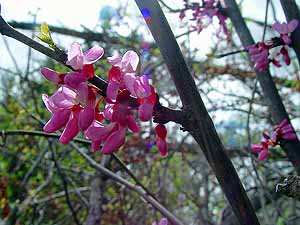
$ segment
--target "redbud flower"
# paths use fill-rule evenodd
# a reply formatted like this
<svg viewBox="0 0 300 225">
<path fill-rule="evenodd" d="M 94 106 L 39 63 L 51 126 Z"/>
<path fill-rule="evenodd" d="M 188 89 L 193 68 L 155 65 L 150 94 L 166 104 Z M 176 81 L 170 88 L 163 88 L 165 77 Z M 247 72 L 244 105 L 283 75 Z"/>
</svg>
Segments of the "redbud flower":
<svg viewBox="0 0 300 225">
<path fill-rule="evenodd" d="M 269 146 L 274 147 L 279 144 L 281 140 L 293 140 L 297 139 L 297 137 L 295 133 L 291 124 L 289 124 L 287 119 L 284 119 L 280 124 L 275 126 L 273 130 L 273 132 L 271 136 L 265 132 L 262 133 L 263 137 L 265 140 L 260 142 L 260 144 L 251 144 L 251 151 L 254 153 L 258 153 L 258 160 L 263 161 L 261 160 L 265 160 L 268 157 L 269 153 Z"/>
<path fill-rule="evenodd" d="M 284 119 L 279 125 L 275 126 L 274 131 L 275 132 L 278 134 L 278 138 L 281 139 L 289 140 L 293 140 L 297 139 L 297 135 L 295 133 L 291 124 L 289 124 L 287 119 Z"/>
<path fill-rule="evenodd" d="M 73 69 L 77 70 L 82 69 L 84 65 L 92 64 L 99 60 L 102 56 L 103 56 L 104 52 L 103 48 L 99 47 L 100 46 L 95 46 L 85 52 L 82 52 L 81 46 L 76 42 L 74 42 L 71 46 L 68 51 L 68 59 L 66 63 L 66 64 L 71 66 Z"/>
<path fill-rule="evenodd" d="M 137 54 L 133 51 L 127 51 L 124 55 L 123 57 L 118 56 L 108 57 L 107 59 L 109 63 L 113 65 L 113 66 L 109 72 L 109 76 L 108 77 L 109 81 L 106 93 L 108 98 L 109 98 L 114 101 L 116 99 L 118 92 L 120 89 L 129 88 L 129 92 L 134 90 L 131 90 L 136 77 L 135 74 L 139 61 L 139 58 Z"/>
<path fill-rule="evenodd" d="M 268 143 L 263 141 L 259 144 L 251 144 L 251 148 L 252 152 L 260 154 L 258 156 L 258 160 L 262 161 L 262 160 L 266 159 L 269 153 L 268 147 Z"/>
<path fill-rule="evenodd" d="M 65 126 L 63 133 L 60 138 L 60 141 L 65 144 L 69 142 L 72 138 L 76 136 L 80 129 L 78 125 L 79 118 L 79 114 L 81 109 L 79 105 L 79 101 L 77 93 L 73 90 L 67 87 L 62 86 L 58 89 L 56 93 L 54 93 L 50 98 L 46 95 L 42 96 L 44 102 L 47 108 L 52 114 L 51 118 L 44 127 L 44 132 L 50 133 L 56 131 Z"/>
<path fill-rule="evenodd" d="M 286 45 L 292 44 L 291 43 L 290 33 L 291 33 L 297 28 L 298 24 L 298 20 L 294 19 L 288 23 L 288 24 L 284 22 L 283 23 L 275 22 L 272 26 L 272 28 L 280 34 L 280 36 Z"/>
<path fill-rule="evenodd" d="M 166 128 L 163 124 L 159 124 L 155 127 L 156 137 L 156 144 L 158 148 L 158 150 L 161 156 L 166 156 L 168 152 L 166 138 L 167 132 Z"/>
<path fill-rule="evenodd" d="M 185 10 L 181 10 L 179 16 L 180 20 L 182 20 L 185 16 Z"/>
<path fill-rule="evenodd" d="M 255 69 L 260 72 L 265 71 L 268 67 L 269 59 L 268 59 L 270 47 L 264 43 L 262 42 L 261 42 L 256 43 L 256 44 L 248 46 L 247 49 L 250 55 L 251 59 L 254 63 L 254 69 Z"/>
<path fill-rule="evenodd" d="M 280 50 L 280 54 L 282 54 L 282 57 L 283 61 L 287 64 L 285 65 L 290 65 L 291 61 L 291 60 L 288 53 L 287 49 L 284 47 L 283 46 Z"/>
</svg>

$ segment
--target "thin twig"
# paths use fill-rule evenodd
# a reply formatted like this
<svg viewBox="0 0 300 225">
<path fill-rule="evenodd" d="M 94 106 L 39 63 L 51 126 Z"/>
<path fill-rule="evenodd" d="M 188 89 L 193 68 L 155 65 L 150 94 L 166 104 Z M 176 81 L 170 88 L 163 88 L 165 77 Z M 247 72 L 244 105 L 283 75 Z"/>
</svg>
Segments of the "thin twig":
<svg viewBox="0 0 300 225">
<path fill-rule="evenodd" d="M 68 184 L 64 176 L 65 176 L 62 171 L 60 166 L 57 160 L 56 154 L 50 142 L 50 146 L 49 146 L 51 150 L 52 156 L 55 166 L 57 169 L 58 174 L 60 177 L 62 181 L 63 187 L 65 194 L 66 201 L 69 208 L 72 214 L 72 216 L 76 225 L 80 225 L 80 223 L 77 217 L 76 211 L 75 210 L 72 205 L 69 194 L 68 185 Z"/>
<path fill-rule="evenodd" d="M 83 151 L 79 148 L 73 143 L 71 143 L 71 145 L 82 157 L 86 159 L 86 160 L 90 165 L 91 166 L 96 169 L 100 172 L 116 181 L 121 184 L 122 184 L 127 188 L 135 192 L 140 196 L 147 202 L 152 205 L 155 209 L 159 211 L 170 220 L 171 223 L 175 225 L 183 225 L 183 223 L 179 220 L 169 211 L 157 201 L 152 197 L 147 194 L 142 188 L 131 183 L 101 165 L 96 162 Z"/>
</svg>

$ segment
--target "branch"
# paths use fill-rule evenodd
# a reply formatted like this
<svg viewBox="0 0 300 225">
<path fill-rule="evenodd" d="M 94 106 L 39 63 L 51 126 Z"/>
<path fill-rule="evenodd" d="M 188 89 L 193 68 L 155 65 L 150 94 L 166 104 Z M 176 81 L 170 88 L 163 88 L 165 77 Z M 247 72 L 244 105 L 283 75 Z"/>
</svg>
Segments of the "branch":
<svg viewBox="0 0 300 225">
<path fill-rule="evenodd" d="M 6 136 L 17 135 L 24 135 L 39 136 L 52 138 L 57 139 L 59 138 L 61 134 L 57 133 L 47 133 L 39 131 L 21 130 L 10 130 L 6 131 L 4 130 L 0 131 L 0 136 L 2 139 L 3 144 L 5 144 Z M 114 153 L 113 152 L 112 157 L 120 166 L 135 182 L 138 185 L 145 190 L 146 193 L 155 199 L 157 198 L 148 190 L 149 189 L 142 184 L 137 178 L 127 167 L 118 156 Z M 73 141 L 78 143 L 87 145 L 91 145 L 91 142 L 87 140 L 79 138 L 74 138 Z"/>
<path fill-rule="evenodd" d="M 206 75 L 211 77 L 215 77 L 223 75 L 231 75 L 236 78 L 244 82 L 247 78 L 252 79 L 252 80 L 256 78 L 256 74 L 254 71 L 250 71 L 232 67 L 228 66 L 211 65 L 207 64 L 206 66 L 204 63 L 203 67 L 203 71 Z M 300 84 L 300 81 L 295 79 L 288 79 L 277 77 L 273 77 L 273 79 L 276 84 L 286 88 L 292 89 L 293 91 L 300 92 L 300 89 L 297 84 Z M 194 63 L 198 64 L 198 61 Z"/>
<path fill-rule="evenodd" d="M 241 224 L 246 225 L 258 225 L 259 223 L 249 200 L 237 174 L 230 160 L 227 155 L 218 135 L 216 131 L 213 123 L 200 96 L 194 81 L 189 71 L 179 47 L 168 23 L 157 1 L 155 0 L 135 0 L 140 10 L 147 9 L 151 12 L 151 19 L 147 24 L 155 40 L 166 63 L 182 102 L 184 110 L 189 117 L 189 123 L 184 128 L 190 132 L 200 146 L 215 174 L 228 200 Z"/>
<path fill-rule="evenodd" d="M 72 146 L 90 165 L 98 171 L 114 180 L 119 183 L 124 185 L 124 186 L 130 190 L 135 192 L 140 196 L 153 207 L 160 212 L 166 217 L 167 217 L 172 224 L 177 225 L 183 225 L 183 223 L 179 220 L 170 212 L 163 206 L 157 201 L 146 193 L 142 188 L 131 183 L 99 164 L 98 164 L 90 157 L 83 151 L 75 145 L 76 144 L 71 143 Z"/>
<path fill-rule="evenodd" d="M 269 108 L 270 113 L 275 124 L 279 124 L 281 122 L 286 119 L 290 120 L 274 82 L 271 75 L 269 71 L 261 72 L 255 71 L 259 82 L 263 92 L 266 102 Z M 231 20 L 238 35 L 242 43 L 244 48 L 250 45 L 255 44 L 253 38 L 244 20 L 243 19 L 237 4 L 235 0 L 225 0 L 226 6 L 227 6 L 226 10 L 227 14 Z M 281 146 L 287 155 L 289 159 L 292 163 L 297 173 L 300 173 L 300 153 L 299 151 L 300 147 L 300 143 L 298 139 L 291 141 L 282 141 Z"/>
<path fill-rule="evenodd" d="M 66 53 L 64 51 L 57 49 L 55 51 L 35 41 L 21 33 L 16 30 L 12 27 L 0 16 L 0 32 L 1 34 L 12 38 L 19 41 L 41 53 L 72 69 L 70 66 L 66 65 L 67 57 Z M 172 121 L 176 123 L 179 123 L 183 126 L 185 126 L 186 117 L 184 113 L 180 110 L 175 110 L 161 106 L 159 102 L 155 103 L 160 105 L 155 109 L 159 110 L 163 110 L 163 114 L 158 111 L 154 111 L 154 116 L 156 112 L 156 122 L 161 123 L 166 123 Z M 101 78 L 95 75 L 94 77 L 89 79 L 88 81 L 99 89 L 99 93 L 103 96 L 106 97 L 106 90 L 108 83 Z M 139 105 L 137 99 L 132 97 L 130 100 L 130 105 L 135 107 Z M 160 119 L 159 115 L 163 115 L 163 119 Z"/>
<path fill-rule="evenodd" d="M 60 134 L 52 133 L 51 134 L 39 131 L 18 130 L 14 130 L 6 131 L 2 130 L 1 132 L 0 130 L 0 136 L 3 140 L 2 141 L 4 145 L 6 137 L 6 136 L 13 135 L 25 135 L 40 136 L 58 139 L 60 136 Z M 117 155 L 113 153 L 112 158 L 120 165 L 122 169 L 124 169 L 127 174 L 135 181 L 138 186 L 131 184 L 132 185 L 137 189 L 139 189 L 139 192 L 142 192 L 150 198 L 155 202 L 159 202 L 158 201 L 154 195 L 142 184 L 126 166 L 118 157 Z M 82 139 L 78 138 L 74 138 L 73 141 L 78 143 L 90 145 L 91 144 L 89 141 Z M 73 142 L 72 144 L 73 146 L 77 151 L 81 151 Z M 160 207 L 158 206 L 157 205 L 156 209 L 160 211 Z M 164 214 L 161 210 L 161 213 L 166 216 L 170 213 L 168 213 Z M 179 225 L 183 223 L 181 223 L 174 223 L 174 225 Z M 93 185 L 94 186 L 98 185 L 96 181 Z M 89 160 L 94 160 L 92 159 L 88 156 Z M 105 172 L 103 173 L 107 175 Z"/>
<path fill-rule="evenodd" d="M 91 178 L 91 182 L 90 186 L 91 186 L 90 198 L 89 202 L 90 202 L 89 210 L 87 218 L 84 224 L 87 225 L 97 225 L 101 224 L 102 212 L 102 208 L 104 197 L 104 193 L 103 193 L 105 189 L 104 185 L 105 183 L 105 176 L 102 175 L 97 172 L 94 177 Z M 108 167 L 106 166 L 108 165 L 110 160 L 110 156 L 108 155 L 104 155 L 101 161 L 101 165 L 104 167 Z"/>
<path fill-rule="evenodd" d="M 53 32 L 73 37 L 77 37 L 88 41 L 93 41 L 107 43 L 121 45 L 125 46 L 124 45 L 124 44 L 119 41 L 119 38 L 112 37 L 107 35 L 107 36 L 101 33 L 90 31 L 77 31 L 72 29 L 59 27 L 55 26 L 49 25 L 51 32 Z M 17 29 L 32 30 L 36 29 L 34 28 L 39 26 L 40 28 L 41 24 L 35 24 L 23 22 L 12 21 L 8 23 L 13 27 Z M 123 38 L 128 38 L 126 37 L 120 37 Z M 130 45 L 127 46 L 130 47 Z"/>
<path fill-rule="evenodd" d="M 66 201 L 69 208 L 71 212 L 73 218 L 76 225 L 80 225 L 80 223 L 77 217 L 76 211 L 75 210 L 72 205 L 70 198 L 68 187 L 68 184 L 65 178 L 65 176 L 62 171 L 59 163 L 58 163 L 55 151 L 51 145 L 51 143 L 48 144 L 50 144 L 50 148 L 52 153 L 52 157 L 56 168 L 57 168 L 57 172 L 62 181 L 62 183 L 65 194 Z"/>
</svg>

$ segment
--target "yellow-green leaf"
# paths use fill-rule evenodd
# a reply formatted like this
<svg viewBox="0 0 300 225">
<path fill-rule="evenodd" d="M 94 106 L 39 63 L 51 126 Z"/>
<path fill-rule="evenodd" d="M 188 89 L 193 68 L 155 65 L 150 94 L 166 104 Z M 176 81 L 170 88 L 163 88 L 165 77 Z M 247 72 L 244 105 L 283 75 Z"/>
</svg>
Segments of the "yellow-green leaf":
<svg viewBox="0 0 300 225">
<path fill-rule="evenodd" d="M 49 36 L 50 31 L 48 26 L 44 21 L 41 25 L 41 32 L 45 35 Z"/>
<path fill-rule="evenodd" d="M 40 35 L 37 35 L 37 39 L 38 38 L 42 41 L 48 44 L 49 45 L 54 45 L 53 40 L 51 39 L 52 38 L 43 34 Z"/>
</svg>

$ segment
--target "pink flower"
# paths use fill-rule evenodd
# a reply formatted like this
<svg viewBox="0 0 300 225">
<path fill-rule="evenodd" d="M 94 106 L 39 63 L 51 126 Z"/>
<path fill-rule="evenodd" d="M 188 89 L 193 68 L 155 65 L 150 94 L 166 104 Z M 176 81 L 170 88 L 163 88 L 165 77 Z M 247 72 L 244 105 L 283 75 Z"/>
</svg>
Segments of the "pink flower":
<svg viewBox="0 0 300 225">
<path fill-rule="evenodd" d="M 284 22 L 283 23 L 275 22 L 272 26 L 273 29 L 279 33 L 282 39 L 286 45 L 292 44 L 291 43 L 290 33 L 291 33 L 297 28 L 298 24 L 298 20 L 294 19 L 288 23 L 288 24 Z"/>
<path fill-rule="evenodd" d="M 265 160 L 268 156 L 269 155 L 268 144 L 268 143 L 263 141 L 259 144 L 251 144 L 251 148 L 252 152 L 260 154 L 258 156 L 258 160 L 261 161 Z"/>
<path fill-rule="evenodd" d="M 274 134 L 276 132 L 278 138 L 281 139 L 289 140 L 293 140 L 297 139 L 297 135 L 295 133 L 291 124 L 289 124 L 287 119 L 284 119 L 279 125 L 275 126 L 274 130 Z"/>
<path fill-rule="evenodd" d="M 98 150 L 102 142 L 103 144 L 102 152 L 105 154 L 111 154 L 124 144 L 125 140 L 126 128 L 128 127 L 132 132 L 137 133 L 140 131 L 138 126 L 134 118 L 130 113 L 132 109 L 129 105 L 130 93 L 128 90 L 123 90 L 117 95 L 116 102 L 112 103 L 106 104 L 102 117 L 112 122 L 107 125 L 101 124 L 103 123 L 96 118 L 90 127 L 85 131 L 85 136 L 93 142 L 92 147 L 94 151 Z"/>
<path fill-rule="evenodd" d="M 158 224 L 155 222 L 151 224 L 153 225 L 168 225 L 168 219 L 166 218 L 162 218 Z"/>
<path fill-rule="evenodd" d="M 151 119 L 153 112 L 154 104 L 155 106 L 157 96 L 153 87 L 154 86 L 150 86 L 150 92 L 151 94 L 146 97 L 138 99 L 140 103 L 140 105 L 138 109 L 138 115 L 142 122 L 143 121 L 148 121 Z"/>
<path fill-rule="evenodd" d="M 155 127 L 156 137 L 156 144 L 158 148 L 158 150 L 161 156 L 166 156 L 168 152 L 166 139 L 167 131 L 164 125 L 163 124 L 159 124 Z"/>
<path fill-rule="evenodd" d="M 109 63 L 113 65 L 113 66 L 109 72 L 109 81 L 106 93 L 108 98 L 112 99 L 110 100 L 115 100 L 120 89 L 128 88 L 129 92 L 133 92 L 133 85 L 135 81 L 136 77 L 135 72 L 137 68 L 139 62 L 139 58 L 137 54 L 133 51 L 129 51 L 125 53 L 123 57 L 118 56 L 108 57 L 107 59 Z"/>
<path fill-rule="evenodd" d="M 94 69 L 93 65 L 84 65 L 82 69 L 74 72 L 63 73 L 59 73 L 55 71 L 45 67 L 44 66 L 41 70 L 42 75 L 48 80 L 56 84 L 66 84 L 76 89 L 80 83 L 85 82 L 90 78 L 94 77 Z"/>
<path fill-rule="evenodd" d="M 268 55 L 269 57 L 269 51 L 270 47 L 264 43 L 262 42 L 261 42 L 256 43 L 256 44 L 248 46 L 247 49 L 250 55 L 251 59 L 254 63 L 254 69 L 260 72 L 267 70 L 269 62 Z"/>
<path fill-rule="evenodd" d="M 44 131 L 50 133 L 56 131 L 65 126 L 65 128 L 61 136 L 60 141 L 65 144 L 67 143 L 76 136 L 80 129 L 85 130 L 92 122 L 94 118 L 95 101 L 96 99 L 94 94 L 91 88 L 87 88 L 87 96 L 81 96 L 85 93 L 80 93 L 74 89 L 68 86 L 62 86 L 50 97 L 43 95 L 42 98 L 47 108 L 52 114 L 51 118 L 44 127 Z M 80 106 L 80 99 L 84 99 L 86 104 L 84 108 Z"/>
<path fill-rule="evenodd" d="M 280 124 L 275 126 L 273 130 L 273 132 L 271 136 L 265 132 L 263 132 L 263 138 L 266 140 L 259 143 L 261 144 L 251 144 L 251 148 L 252 152 L 260 154 L 258 156 L 258 160 L 263 160 L 267 158 L 269 154 L 269 146 L 274 147 L 279 144 L 281 139 L 289 140 L 293 140 L 297 139 L 297 137 L 294 131 L 292 126 L 289 124 L 287 119 L 284 119 Z"/>
<path fill-rule="evenodd" d="M 283 47 L 280 49 L 280 53 L 282 56 L 283 61 L 287 64 L 285 65 L 290 65 L 291 61 L 291 60 L 288 53 L 287 49 L 284 47 Z"/>
<path fill-rule="evenodd" d="M 106 154 L 110 154 L 114 152 L 125 143 L 125 135 L 126 129 L 115 122 L 105 125 L 100 122 L 96 120 L 94 120 L 92 124 L 85 132 L 85 136 L 86 138 L 91 140 L 92 142 L 92 147 L 93 151 L 97 151 L 102 143 L 103 143 L 102 153 Z"/>
<path fill-rule="evenodd" d="M 55 93 L 50 97 L 46 96 L 48 95 L 43 95 L 42 98 L 47 108 L 52 114 L 51 118 L 44 127 L 44 132 L 50 133 L 56 131 L 65 126 L 66 126 L 60 138 L 60 141 L 65 144 L 69 141 L 76 136 L 79 131 L 78 123 L 80 110 L 79 102 L 77 98 L 77 93 L 71 89 L 63 86 L 58 89 L 56 93 Z"/>
<path fill-rule="evenodd" d="M 94 63 L 98 60 L 103 56 L 104 52 L 103 48 L 99 47 L 100 46 L 95 46 L 92 48 L 84 52 L 83 52 L 79 43 L 75 42 L 74 41 L 68 51 L 68 59 L 66 63 L 66 64 L 71 66 L 72 68 L 76 70 L 80 70 L 82 69 L 84 65 L 89 65 Z"/>
<path fill-rule="evenodd" d="M 41 70 L 42 75 L 48 80 L 56 84 L 64 84 L 64 79 L 65 75 L 63 72 L 62 74 L 48 68 L 44 67 Z"/>
</svg>

